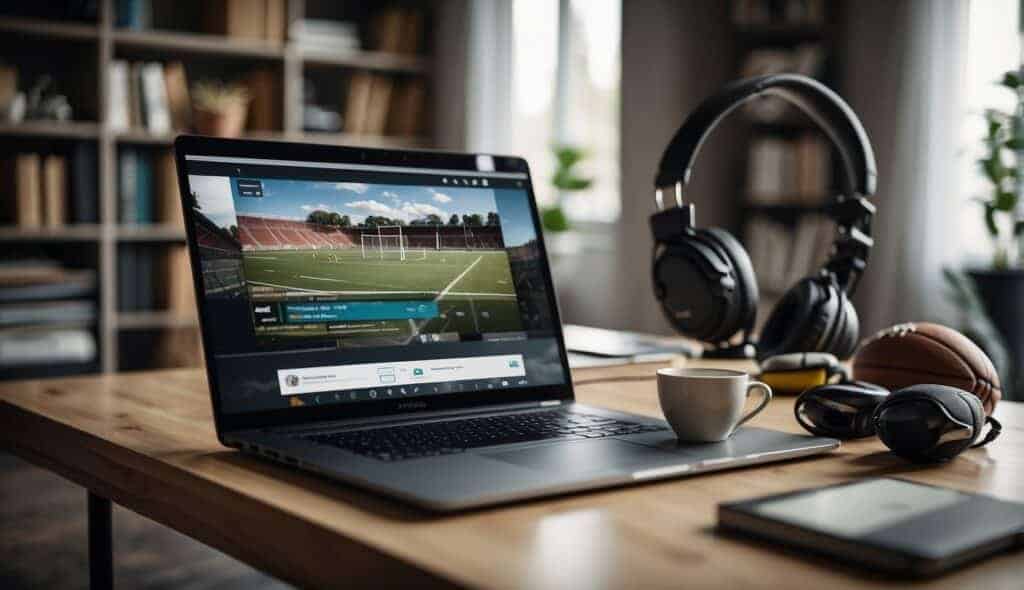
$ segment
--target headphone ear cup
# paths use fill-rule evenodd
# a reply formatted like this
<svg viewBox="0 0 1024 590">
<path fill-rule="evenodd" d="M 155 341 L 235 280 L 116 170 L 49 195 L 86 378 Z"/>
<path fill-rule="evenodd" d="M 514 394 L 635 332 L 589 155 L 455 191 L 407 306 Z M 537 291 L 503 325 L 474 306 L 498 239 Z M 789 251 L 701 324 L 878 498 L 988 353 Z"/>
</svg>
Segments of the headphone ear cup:
<svg viewBox="0 0 1024 590">
<path fill-rule="evenodd" d="M 809 277 L 801 280 L 786 292 L 772 310 L 762 328 L 758 344 L 758 358 L 762 359 L 772 356 L 794 352 L 814 352 L 813 344 L 809 348 L 808 342 L 819 337 L 827 328 L 814 313 L 820 296 L 819 287 L 813 278 Z"/>
<path fill-rule="evenodd" d="M 730 266 L 712 249 L 691 236 L 685 236 L 678 242 L 667 245 L 656 257 L 653 266 L 653 282 L 665 317 L 679 333 L 700 340 L 706 340 L 720 332 L 724 317 L 732 304 L 734 285 Z"/>
<path fill-rule="evenodd" d="M 830 352 L 840 359 L 846 359 L 852 356 L 859 339 L 859 317 L 855 308 L 845 292 L 838 288 L 841 301 L 839 313 L 841 322 L 837 330 L 837 334 L 830 346 Z"/>
<path fill-rule="evenodd" d="M 732 266 L 736 283 L 738 314 L 736 319 L 738 323 L 727 337 L 744 328 L 752 327 L 756 316 L 759 294 L 756 276 L 749 255 L 741 243 L 727 231 L 717 228 L 708 228 L 702 231 L 704 236 L 714 241 L 729 260 Z"/>
</svg>

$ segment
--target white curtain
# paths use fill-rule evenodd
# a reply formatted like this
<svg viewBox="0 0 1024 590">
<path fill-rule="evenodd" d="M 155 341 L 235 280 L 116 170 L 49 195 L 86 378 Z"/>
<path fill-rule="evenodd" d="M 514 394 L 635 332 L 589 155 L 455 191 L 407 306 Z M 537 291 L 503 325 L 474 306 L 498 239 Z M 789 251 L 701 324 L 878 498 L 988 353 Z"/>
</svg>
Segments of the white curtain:
<svg viewBox="0 0 1024 590">
<path fill-rule="evenodd" d="M 964 211 L 958 183 L 961 120 L 965 115 L 963 87 L 968 25 L 968 2 L 964 0 L 915 0 L 906 2 L 850 2 L 846 7 L 851 17 L 850 60 L 860 60 L 859 72 L 878 67 L 877 78 L 847 78 L 844 88 L 849 88 L 855 111 L 861 102 L 865 124 L 879 157 L 878 212 L 874 232 L 876 243 L 860 293 L 855 300 L 862 320 L 863 335 L 890 324 L 912 320 L 929 319 L 950 321 L 950 308 L 944 299 L 941 268 L 959 262 Z M 891 17 L 881 31 L 868 30 L 878 26 L 885 12 Z M 860 20 L 862 10 L 874 17 Z"/>
</svg>

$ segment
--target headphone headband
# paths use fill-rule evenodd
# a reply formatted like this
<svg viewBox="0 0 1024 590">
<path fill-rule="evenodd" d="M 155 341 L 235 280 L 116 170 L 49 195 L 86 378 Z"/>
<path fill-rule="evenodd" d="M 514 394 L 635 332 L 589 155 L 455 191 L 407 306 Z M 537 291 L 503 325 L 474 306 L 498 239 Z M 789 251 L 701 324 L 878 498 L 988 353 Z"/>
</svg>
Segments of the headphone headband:
<svg viewBox="0 0 1024 590">
<path fill-rule="evenodd" d="M 794 74 L 775 74 L 745 79 L 729 84 L 721 91 L 705 100 L 686 120 L 674 136 L 663 154 L 655 181 L 656 189 L 688 182 L 695 157 L 706 139 L 723 118 L 742 104 L 756 97 L 768 95 L 778 96 L 799 108 L 818 124 L 837 147 L 844 165 L 843 194 L 849 197 L 874 195 L 876 185 L 876 168 L 874 154 L 862 124 L 847 103 L 834 92 L 819 82 L 808 77 Z"/>
</svg>

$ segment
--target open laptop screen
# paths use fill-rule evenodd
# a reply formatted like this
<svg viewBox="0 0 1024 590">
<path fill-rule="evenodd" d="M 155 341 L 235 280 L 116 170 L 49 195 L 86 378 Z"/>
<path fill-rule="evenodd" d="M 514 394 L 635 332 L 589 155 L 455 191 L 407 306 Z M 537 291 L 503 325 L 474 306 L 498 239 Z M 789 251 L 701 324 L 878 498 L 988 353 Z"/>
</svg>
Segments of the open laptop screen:
<svg viewBox="0 0 1024 590">
<path fill-rule="evenodd" d="M 469 393 L 564 384 L 568 378 L 561 360 L 526 172 L 496 172 L 484 161 L 477 171 L 433 169 L 185 154 L 186 192 L 200 266 L 206 340 L 213 358 L 211 377 L 217 380 L 222 412 L 232 414 L 304 406 L 346 404 L 457 393 Z"/>
</svg>

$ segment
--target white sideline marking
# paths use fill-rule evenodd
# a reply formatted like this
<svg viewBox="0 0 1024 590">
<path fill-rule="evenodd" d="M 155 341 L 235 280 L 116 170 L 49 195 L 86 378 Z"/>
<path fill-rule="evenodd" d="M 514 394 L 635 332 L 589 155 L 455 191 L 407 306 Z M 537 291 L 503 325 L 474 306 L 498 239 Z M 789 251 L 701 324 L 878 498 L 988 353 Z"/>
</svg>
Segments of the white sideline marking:
<svg viewBox="0 0 1024 590">
<path fill-rule="evenodd" d="M 250 255 L 246 255 L 245 258 L 250 259 L 272 260 L 278 260 L 278 258 L 274 257 L 264 256 Z"/>
<path fill-rule="evenodd" d="M 456 284 L 465 276 L 482 260 L 483 256 L 480 255 L 461 273 L 450 283 L 435 297 L 434 302 L 438 301 L 447 295 Z"/>
<path fill-rule="evenodd" d="M 309 279 L 312 280 L 327 281 L 347 283 L 352 283 L 356 281 L 354 281 L 339 279 L 328 278 L 320 277 L 316 277 L 305 275 L 299 275 L 299 278 Z"/>
</svg>

